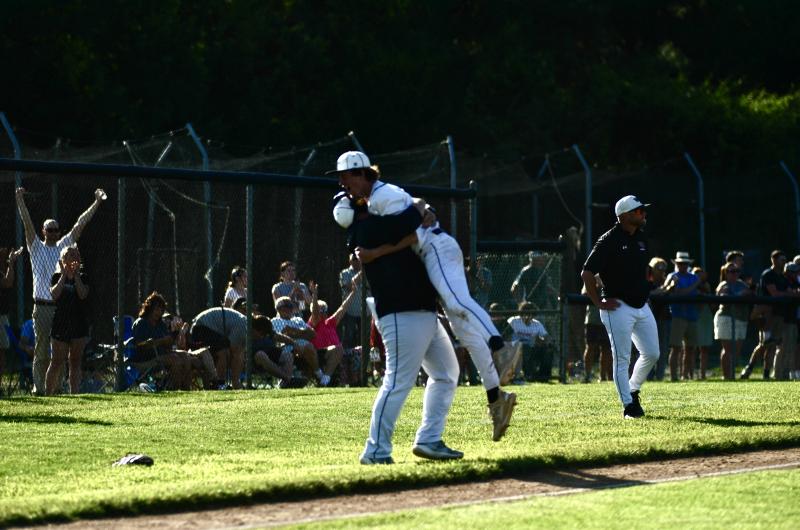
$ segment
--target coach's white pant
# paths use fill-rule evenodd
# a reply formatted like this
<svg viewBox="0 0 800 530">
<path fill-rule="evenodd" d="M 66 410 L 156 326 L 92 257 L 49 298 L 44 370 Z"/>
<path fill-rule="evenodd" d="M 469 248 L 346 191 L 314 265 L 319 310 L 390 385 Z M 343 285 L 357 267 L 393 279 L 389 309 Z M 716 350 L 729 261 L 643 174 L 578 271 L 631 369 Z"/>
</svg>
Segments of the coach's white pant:
<svg viewBox="0 0 800 530">
<path fill-rule="evenodd" d="M 612 348 L 613 370 L 613 379 L 622 404 L 627 406 L 632 400 L 630 392 L 639 390 L 659 357 L 659 350 L 657 326 L 651 310 L 648 304 L 638 309 L 630 306 L 618 299 L 620 305 L 614 310 L 600 310 L 601 319 L 608 333 Z M 631 347 L 631 342 L 635 344 L 640 354 L 629 380 L 629 370 Z"/>
<path fill-rule="evenodd" d="M 377 325 L 386 349 L 386 369 L 382 385 L 373 406 L 369 435 L 363 455 L 373 458 L 389 457 L 392 452 L 392 437 L 397 419 L 410 390 L 414 385 L 421 365 L 428 376 L 423 402 L 422 422 L 416 434 L 415 443 L 428 443 L 441 440 L 446 420 L 455 392 L 459 370 L 457 360 L 449 337 L 433 312 L 415 311 L 389 314 L 379 319 Z"/>
<path fill-rule="evenodd" d="M 486 311 L 471 297 L 465 275 L 463 254 L 456 240 L 445 233 L 437 235 L 431 233 L 424 257 L 425 266 L 430 280 L 440 297 L 447 317 L 453 331 L 462 345 L 467 349 L 481 376 L 486 389 L 499 387 L 499 380 L 488 345 L 489 337 L 501 335 Z"/>
</svg>

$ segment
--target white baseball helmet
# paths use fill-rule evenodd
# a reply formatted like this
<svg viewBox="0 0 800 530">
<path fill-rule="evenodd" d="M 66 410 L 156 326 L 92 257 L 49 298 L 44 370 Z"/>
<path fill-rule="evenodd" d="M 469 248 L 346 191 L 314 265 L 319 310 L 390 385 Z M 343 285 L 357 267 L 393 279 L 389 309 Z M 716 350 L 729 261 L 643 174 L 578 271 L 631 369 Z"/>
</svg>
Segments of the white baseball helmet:
<svg viewBox="0 0 800 530">
<path fill-rule="evenodd" d="M 345 194 L 341 194 L 339 200 L 335 202 L 333 209 L 333 216 L 336 222 L 343 228 L 348 228 L 353 222 L 355 214 L 354 210 L 351 205 L 349 197 Z"/>
</svg>

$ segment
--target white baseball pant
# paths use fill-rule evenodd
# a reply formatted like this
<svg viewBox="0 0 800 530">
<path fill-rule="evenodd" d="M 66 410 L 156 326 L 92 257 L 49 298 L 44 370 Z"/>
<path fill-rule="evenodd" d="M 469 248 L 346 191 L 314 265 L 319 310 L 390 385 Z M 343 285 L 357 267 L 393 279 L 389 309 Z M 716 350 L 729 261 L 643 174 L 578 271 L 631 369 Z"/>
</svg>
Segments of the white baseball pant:
<svg viewBox="0 0 800 530">
<path fill-rule="evenodd" d="M 501 335 L 486 311 L 471 297 L 464 271 L 463 254 L 456 240 L 446 233 L 436 234 L 431 233 L 424 247 L 424 260 L 430 281 L 439 294 L 447 317 L 453 331 L 469 353 L 482 378 L 484 387 L 488 390 L 499 386 L 499 379 L 488 344 L 489 337 Z"/>
<path fill-rule="evenodd" d="M 447 416 L 456 390 L 459 368 L 450 339 L 434 313 L 427 311 L 412 311 L 385 315 L 376 322 L 386 350 L 386 369 L 382 385 L 373 406 L 369 434 L 363 454 L 371 458 L 391 457 L 392 449 L 392 437 L 396 422 L 408 394 L 414 385 L 421 365 L 428 375 L 423 401 L 422 422 L 416 434 L 415 443 L 429 443 L 441 440 Z"/>
<path fill-rule="evenodd" d="M 647 376 L 659 358 L 659 350 L 657 325 L 649 305 L 645 303 L 641 308 L 634 308 L 617 298 L 620 305 L 614 310 L 600 310 L 601 319 L 607 331 L 611 343 L 613 364 L 613 378 L 620 400 L 624 406 L 632 402 L 631 391 L 638 391 L 646 380 Z M 632 341 L 636 346 L 640 354 L 634 366 L 633 372 L 629 379 L 629 370 L 631 347 Z"/>
</svg>

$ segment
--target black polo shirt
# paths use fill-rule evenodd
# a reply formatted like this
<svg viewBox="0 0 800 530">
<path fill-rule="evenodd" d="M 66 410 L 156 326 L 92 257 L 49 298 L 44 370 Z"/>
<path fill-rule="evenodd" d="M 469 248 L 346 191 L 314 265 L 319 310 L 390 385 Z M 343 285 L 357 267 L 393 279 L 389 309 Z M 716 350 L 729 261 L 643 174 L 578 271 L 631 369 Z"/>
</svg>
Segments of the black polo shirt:
<svg viewBox="0 0 800 530">
<path fill-rule="evenodd" d="M 397 252 L 385 255 L 362 266 L 375 299 L 377 315 L 382 317 L 388 314 L 407 311 L 435 311 L 437 294 L 429 280 L 427 272 L 423 263 L 409 246 Z M 351 253 L 357 245 L 370 250 L 384 244 L 396 244 L 405 236 L 414 232 L 423 218 L 413 205 L 398 215 L 370 216 L 356 220 L 350 228 L 348 243 Z"/>
<path fill-rule="evenodd" d="M 639 229 L 632 235 L 622 229 L 618 222 L 614 227 L 604 234 L 598 239 L 584 265 L 583 269 L 595 274 L 599 274 L 603 284 L 601 295 L 606 298 L 617 298 L 622 300 L 631 307 L 640 308 L 646 303 L 649 293 L 649 287 L 647 277 L 647 270 L 649 259 L 648 243 Z"/>
</svg>

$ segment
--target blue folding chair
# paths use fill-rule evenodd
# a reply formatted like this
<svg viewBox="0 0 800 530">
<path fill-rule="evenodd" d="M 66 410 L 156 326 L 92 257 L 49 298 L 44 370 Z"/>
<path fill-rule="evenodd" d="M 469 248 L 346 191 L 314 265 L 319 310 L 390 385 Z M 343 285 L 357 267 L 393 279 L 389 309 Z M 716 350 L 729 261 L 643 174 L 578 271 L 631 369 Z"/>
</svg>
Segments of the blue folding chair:
<svg viewBox="0 0 800 530">
<path fill-rule="evenodd" d="M 5 331 L 8 337 L 10 349 L 14 352 L 17 358 L 18 366 L 18 376 L 17 387 L 27 393 L 31 393 L 33 385 L 32 372 L 32 360 L 21 346 L 15 332 L 8 324 L 4 325 Z M 9 393 L 11 393 L 12 388 L 9 386 Z"/>
</svg>

